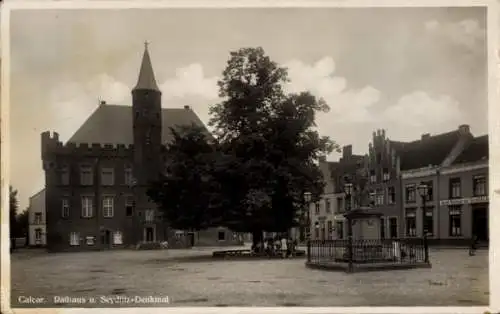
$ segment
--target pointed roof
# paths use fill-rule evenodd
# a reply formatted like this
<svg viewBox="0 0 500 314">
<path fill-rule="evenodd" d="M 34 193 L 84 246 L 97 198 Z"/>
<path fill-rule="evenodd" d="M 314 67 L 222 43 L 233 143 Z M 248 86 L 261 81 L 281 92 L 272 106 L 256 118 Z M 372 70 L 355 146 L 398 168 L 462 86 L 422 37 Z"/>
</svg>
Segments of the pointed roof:
<svg viewBox="0 0 500 314">
<path fill-rule="evenodd" d="M 149 90 L 160 91 L 156 82 L 152 65 L 148 49 L 148 43 L 146 42 L 139 74 L 138 80 L 134 90 Z"/>
<path fill-rule="evenodd" d="M 87 119 L 67 142 L 80 144 L 82 143 L 119 144 L 124 144 L 126 145 L 133 144 L 133 114 L 131 106 L 125 106 L 104 104 L 98 107 Z M 206 128 L 203 123 L 192 109 L 186 106 L 185 108 L 162 108 L 161 116 L 162 120 L 162 143 L 169 143 L 173 138 L 170 128 L 176 128 L 179 126 L 187 126 L 193 124 Z"/>
</svg>

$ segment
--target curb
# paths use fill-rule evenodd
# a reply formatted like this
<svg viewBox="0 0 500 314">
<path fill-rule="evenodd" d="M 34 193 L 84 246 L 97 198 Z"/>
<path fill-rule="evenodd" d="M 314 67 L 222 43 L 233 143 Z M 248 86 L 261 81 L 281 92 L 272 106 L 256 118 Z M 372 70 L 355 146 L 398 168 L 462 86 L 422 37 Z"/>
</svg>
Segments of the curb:
<svg viewBox="0 0 500 314">
<path fill-rule="evenodd" d="M 404 270 L 424 268 L 432 268 L 432 263 L 419 263 L 417 264 L 401 264 L 379 265 L 372 265 L 369 267 L 363 267 L 358 264 L 353 266 L 353 270 L 352 273 L 366 272 L 379 271 Z M 323 264 L 307 262 L 304 264 L 307 268 L 326 271 L 341 271 L 347 273 L 351 273 L 348 268 L 348 264 Z"/>
</svg>

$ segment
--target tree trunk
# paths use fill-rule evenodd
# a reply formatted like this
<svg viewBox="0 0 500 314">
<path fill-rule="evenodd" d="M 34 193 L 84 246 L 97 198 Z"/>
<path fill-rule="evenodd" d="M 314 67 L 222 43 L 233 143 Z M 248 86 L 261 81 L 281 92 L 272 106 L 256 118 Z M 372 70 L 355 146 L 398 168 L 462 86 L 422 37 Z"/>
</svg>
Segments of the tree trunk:
<svg viewBox="0 0 500 314">
<path fill-rule="evenodd" d="M 252 247 L 257 248 L 258 248 L 263 241 L 263 231 L 261 230 L 254 230 L 252 233 Z"/>
</svg>

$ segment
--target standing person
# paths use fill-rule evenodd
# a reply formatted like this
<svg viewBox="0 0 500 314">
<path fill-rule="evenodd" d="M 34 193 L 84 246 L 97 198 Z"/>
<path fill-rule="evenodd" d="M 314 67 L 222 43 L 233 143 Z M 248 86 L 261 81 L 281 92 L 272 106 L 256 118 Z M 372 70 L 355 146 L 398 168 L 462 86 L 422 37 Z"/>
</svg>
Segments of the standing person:
<svg viewBox="0 0 500 314">
<path fill-rule="evenodd" d="M 471 244 L 469 250 L 469 256 L 474 256 L 475 254 L 475 252 L 477 248 L 477 236 L 475 235 L 473 235 L 471 242 Z"/>
<path fill-rule="evenodd" d="M 292 253 L 293 251 L 293 256 L 295 256 L 296 255 L 296 251 L 298 246 L 298 240 L 296 239 L 294 239 L 293 244 L 293 248 Z"/>
<path fill-rule="evenodd" d="M 288 249 L 287 242 L 287 238 L 283 236 L 282 236 L 281 240 L 281 244 L 282 256 L 284 259 L 287 255 Z"/>
<path fill-rule="evenodd" d="M 278 236 L 275 236 L 275 239 L 274 243 L 275 247 L 275 251 L 278 253 L 280 253 L 281 248 L 281 244 L 280 240 Z"/>
</svg>

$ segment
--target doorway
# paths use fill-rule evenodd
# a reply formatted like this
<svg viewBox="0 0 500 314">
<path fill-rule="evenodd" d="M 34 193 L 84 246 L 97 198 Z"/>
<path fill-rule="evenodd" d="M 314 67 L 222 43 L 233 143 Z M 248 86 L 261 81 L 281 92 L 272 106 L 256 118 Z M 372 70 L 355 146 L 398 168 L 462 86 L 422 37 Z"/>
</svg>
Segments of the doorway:
<svg viewBox="0 0 500 314">
<path fill-rule="evenodd" d="M 111 243 L 111 232 L 109 230 L 105 230 L 101 235 L 101 243 L 103 248 L 109 248 Z"/>
<path fill-rule="evenodd" d="M 195 233 L 191 232 L 187 234 L 188 238 L 188 242 L 187 240 L 189 246 L 192 247 L 193 247 L 195 243 L 194 243 L 195 241 L 194 234 Z"/>
<path fill-rule="evenodd" d="M 488 218 L 488 209 L 484 207 L 473 207 L 472 212 L 472 234 L 477 236 L 478 241 L 485 242 L 489 241 Z"/>
<path fill-rule="evenodd" d="M 146 227 L 144 230 L 144 241 L 147 242 L 154 242 L 154 228 L 152 227 Z"/>
</svg>

